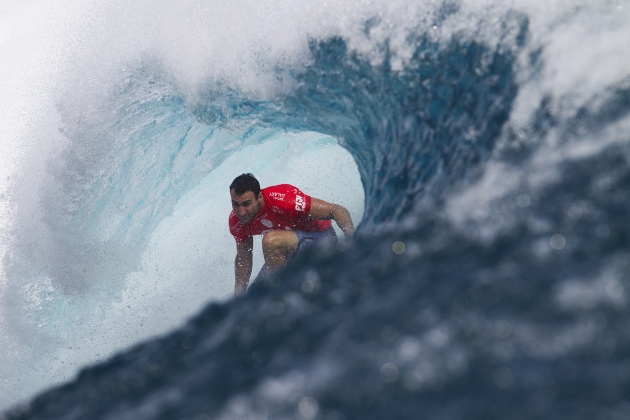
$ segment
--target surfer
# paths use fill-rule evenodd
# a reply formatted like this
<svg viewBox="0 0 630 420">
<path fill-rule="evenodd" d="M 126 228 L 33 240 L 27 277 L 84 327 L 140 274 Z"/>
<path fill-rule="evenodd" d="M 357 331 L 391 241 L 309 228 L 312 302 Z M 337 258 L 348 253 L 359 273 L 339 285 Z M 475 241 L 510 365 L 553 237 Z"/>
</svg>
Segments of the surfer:
<svg viewBox="0 0 630 420">
<path fill-rule="evenodd" d="M 347 238 L 353 235 L 354 227 L 348 210 L 343 206 L 308 196 L 294 186 L 287 184 L 276 185 L 261 189 L 258 180 L 250 173 L 237 176 L 230 186 L 232 209 L 229 218 L 229 228 L 236 241 L 237 251 L 235 262 L 235 296 L 246 291 L 252 270 L 253 235 L 263 235 L 262 246 L 265 263 L 254 282 L 281 266 L 308 245 L 322 241 L 336 242 L 337 237 L 330 221 L 335 221 Z"/>
</svg>

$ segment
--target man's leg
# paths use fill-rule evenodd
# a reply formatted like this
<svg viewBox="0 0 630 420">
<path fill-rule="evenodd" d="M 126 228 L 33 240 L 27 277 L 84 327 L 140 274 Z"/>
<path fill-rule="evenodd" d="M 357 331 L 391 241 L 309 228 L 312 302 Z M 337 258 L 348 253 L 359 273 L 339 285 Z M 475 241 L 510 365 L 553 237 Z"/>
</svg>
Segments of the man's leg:
<svg viewBox="0 0 630 420">
<path fill-rule="evenodd" d="M 294 231 L 281 231 L 279 230 L 267 232 L 263 237 L 262 242 L 262 246 L 265 263 L 269 272 L 273 271 L 279 267 L 283 266 L 286 262 L 286 255 L 290 255 L 296 251 L 298 246 L 298 237 Z"/>
</svg>

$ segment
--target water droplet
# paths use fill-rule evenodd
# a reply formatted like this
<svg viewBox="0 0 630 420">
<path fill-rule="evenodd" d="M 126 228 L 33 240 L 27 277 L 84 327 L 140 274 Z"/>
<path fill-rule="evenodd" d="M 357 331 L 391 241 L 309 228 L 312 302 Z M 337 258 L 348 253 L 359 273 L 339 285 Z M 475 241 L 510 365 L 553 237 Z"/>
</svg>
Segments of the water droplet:
<svg viewBox="0 0 630 420">
<path fill-rule="evenodd" d="M 192 348 L 194 344 L 191 338 L 186 338 L 184 339 L 183 339 L 181 344 L 183 348 L 187 350 Z"/>
<path fill-rule="evenodd" d="M 250 354 L 250 358 L 253 363 L 259 365 L 265 362 L 267 358 L 265 352 L 259 349 L 255 350 Z"/>
<path fill-rule="evenodd" d="M 512 326 L 508 321 L 502 320 L 500 320 L 495 323 L 494 328 L 495 335 L 499 338 L 505 339 L 506 338 L 510 336 L 512 332 Z"/>
<path fill-rule="evenodd" d="M 563 249 L 566 243 L 564 236 L 559 234 L 554 234 L 550 239 L 550 246 L 555 249 L 558 250 Z"/>
<path fill-rule="evenodd" d="M 529 206 L 531 201 L 529 196 L 526 194 L 522 194 L 517 197 L 517 205 L 522 208 L 525 208 Z"/>
<path fill-rule="evenodd" d="M 421 346 L 420 342 L 416 339 L 412 337 L 406 337 L 401 344 L 398 353 L 400 359 L 404 361 L 410 361 L 416 359 L 421 350 Z"/>
<path fill-rule="evenodd" d="M 604 178 L 600 180 L 599 180 L 597 184 L 598 189 L 601 191 L 606 191 L 610 190 L 612 182 L 611 182 L 610 178 Z"/>
<path fill-rule="evenodd" d="M 622 297 L 624 290 L 624 288 L 622 284 L 617 280 L 612 280 L 607 283 L 606 288 L 606 292 L 610 297 L 614 299 L 618 299 Z"/>
<path fill-rule="evenodd" d="M 399 255 L 405 252 L 405 245 L 404 243 L 400 241 L 396 241 L 392 246 L 392 248 L 393 252 Z"/>
<path fill-rule="evenodd" d="M 301 399 L 296 408 L 295 413 L 296 418 L 300 420 L 310 420 L 314 419 L 317 415 L 319 411 L 319 405 L 316 399 L 311 397 L 305 397 Z"/>
<path fill-rule="evenodd" d="M 380 369 L 381 380 L 386 383 L 392 383 L 396 382 L 399 376 L 399 371 L 396 365 L 392 363 L 385 363 Z"/>
<path fill-rule="evenodd" d="M 301 287 L 302 291 L 306 293 L 311 293 L 314 289 L 314 285 L 312 281 L 308 280 L 304 280 Z"/>
<path fill-rule="evenodd" d="M 496 358 L 503 362 L 507 362 L 514 357 L 514 346 L 510 343 L 504 342 L 496 345 L 494 349 L 494 353 Z"/>
<path fill-rule="evenodd" d="M 596 227 L 595 231 L 596 235 L 601 238 L 605 238 L 609 236 L 610 232 L 610 227 L 606 224 L 600 224 Z"/>
<path fill-rule="evenodd" d="M 436 377 L 436 372 L 434 366 L 429 362 L 422 362 L 411 371 L 406 374 L 403 380 L 404 386 L 410 391 L 415 391 L 421 388 L 425 384 L 433 381 Z"/>
<path fill-rule="evenodd" d="M 573 205 L 568 211 L 568 216 L 573 220 L 578 220 L 582 217 L 583 213 L 582 209 L 578 206 L 577 205 Z"/>
<path fill-rule="evenodd" d="M 444 331 L 440 329 L 434 329 L 428 333 L 428 340 L 431 345 L 436 348 L 441 348 L 445 346 L 449 343 L 449 338 L 448 334 Z"/>
</svg>

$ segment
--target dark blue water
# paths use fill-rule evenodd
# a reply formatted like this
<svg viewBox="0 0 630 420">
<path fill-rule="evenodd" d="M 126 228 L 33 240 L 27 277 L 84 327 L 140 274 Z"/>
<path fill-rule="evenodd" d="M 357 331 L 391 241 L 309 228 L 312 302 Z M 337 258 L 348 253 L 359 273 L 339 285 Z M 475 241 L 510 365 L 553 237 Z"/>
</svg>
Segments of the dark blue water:
<svg viewBox="0 0 630 420">
<path fill-rule="evenodd" d="M 506 15 L 502 42 L 492 46 L 474 38 L 453 36 L 449 42 L 438 42 L 421 32 L 408 42 L 416 48 L 404 70 L 393 70 L 387 60 L 375 67 L 348 49 L 343 37 L 311 42 L 312 64 L 293 76 L 299 88 L 270 102 L 250 99 L 243 93 L 211 84 L 177 117 L 211 130 L 247 123 L 259 130 L 311 130 L 332 135 L 356 158 L 365 192 L 365 213 L 353 242 L 331 249 L 316 249 L 301 255 L 282 271 L 235 300 L 208 306 L 181 329 L 141 344 L 101 364 L 84 369 L 77 378 L 3 415 L 8 419 L 516 419 L 624 419 L 630 417 L 630 375 L 627 297 L 630 181 L 628 135 L 618 128 L 630 111 L 630 89 L 623 83 L 596 94 L 599 105 L 564 114 L 555 112 L 545 98 L 521 132 L 508 123 L 519 88 L 516 57 L 529 40 L 528 18 L 519 14 Z M 492 171 L 511 181 L 505 189 L 487 192 L 475 187 Z M 536 53 L 529 58 L 532 68 L 545 67 Z M 146 71 L 132 77 L 145 81 Z M 584 144 L 597 145 L 580 154 Z"/>
</svg>

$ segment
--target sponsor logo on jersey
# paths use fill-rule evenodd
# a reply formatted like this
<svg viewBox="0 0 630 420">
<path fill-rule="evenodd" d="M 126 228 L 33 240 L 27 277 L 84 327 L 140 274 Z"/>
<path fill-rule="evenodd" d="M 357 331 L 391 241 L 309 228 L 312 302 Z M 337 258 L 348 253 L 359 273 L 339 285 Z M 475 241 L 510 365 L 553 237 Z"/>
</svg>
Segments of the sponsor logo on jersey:
<svg viewBox="0 0 630 420">
<path fill-rule="evenodd" d="M 273 224 L 270 220 L 266 219 L 260 219 L 260 221 L 264 226 L 269 228 L 273 227 Z"/>
<path fill-rule="evenodd" d="M 297 195 L 296 194 L 295 203 L 295 209 L 298 211 L 304 212 L 305 210 L 306 205 L 306 201 L 303 196 Z"/>
<path fill-rule="evenodd" d="M 283 193 L 276 192 L 272 192 L 268 195 L 273 198 L 278 200 L 283 201 L 285 197 L 285 194 Z"/>
</svg>

